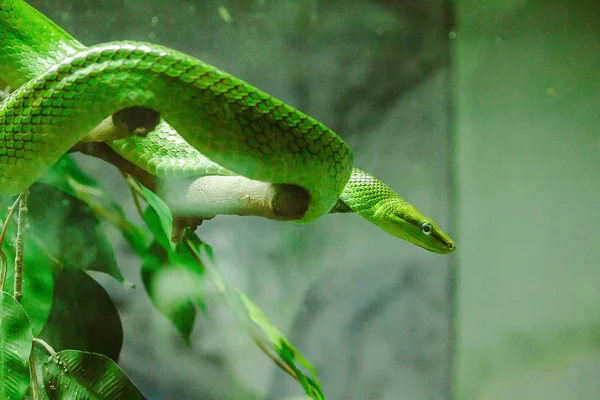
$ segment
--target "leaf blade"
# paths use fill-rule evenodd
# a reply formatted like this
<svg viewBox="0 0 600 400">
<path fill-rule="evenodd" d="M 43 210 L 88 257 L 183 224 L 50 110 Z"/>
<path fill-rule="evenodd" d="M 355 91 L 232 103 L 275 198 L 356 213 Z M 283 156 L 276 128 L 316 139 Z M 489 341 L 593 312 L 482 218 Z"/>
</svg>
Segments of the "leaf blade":
<svg viewBox="0 0 600 400">
<path fill-rule="evenodd" d="M 12 296 L 4 292 L 0 292 L 0 397 L 8 399 L 18 399 L 23 397 L 27 390 L 30 382 L 29 367 L 29 357 L 32 347 L 32 341 L 33 337 L 30 324 L 24 309 Z"/>
<path fill-rule="evenodd" d="M 30 232 L 40 238 L 39 245 L 46 251 L 54 256 L 65 268 L 78 268 L 92 270 L 105 273 L 113 277 L 121 283 L 125 281 L 117 265 L 113 249 L 105 233 L 101 222 L 93 211 L 81 200 L 51 186 L 39 182 L 31 186 L 28 208 L 29 212 Z"/>
<path fill-rule="evenodd" d="M 86 273 L 80 270 L 64 269 L 56 280 L 52 308 L 47 321 L 39 337 L 43 339 L 58 350 L 67 349 L 75 349 L 94 352 L 103 354 L 115 360 L 117 360 L 123 344 L 123 328 L 119 314 L 112 300 L 104 288 Z"/>
<path fill-rule="evenodd" d="M 276 362 L 285 372 L 289 374 L 301 384 L 306 394 L 313 400 L 325 400 L 320 381 L 317 375 L 316 369 L 300 352 L 276 327 L 271 324 L 265 314 L 241 291 L 231 288 L 227 282 L 213 264 L 213 255 L 210 246 L 203 244 L 200 248 L 193 247 L 198 259 L 200 259 L 210 278 L 227 301 L 235 316 L 240 327 L 246 331 L 264 352 L 263 346 L 274 352 L 280 358 Z M 296 361 L 310 373 L 305 373 L 296 364 Z"/>
<path fill-rule="evenodd" d="M 71 398 L 76 399 L 135 400 L 144 398 L 139 390 L 113 360 L 103 355 L 94 353 L 74 350 L 65 350 L 55 354 L 44 364 L 43 373 L 46 390 L 50 399 L 58 399 Z"/>
</svg>

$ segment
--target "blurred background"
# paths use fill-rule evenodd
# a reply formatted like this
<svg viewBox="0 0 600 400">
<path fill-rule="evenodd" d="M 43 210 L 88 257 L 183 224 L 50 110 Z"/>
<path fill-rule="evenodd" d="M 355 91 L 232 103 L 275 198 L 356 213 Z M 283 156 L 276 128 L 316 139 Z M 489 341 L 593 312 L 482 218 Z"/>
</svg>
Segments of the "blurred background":
<svg viewBox="0 0 600 400">
<path fill-rule="evenodd" d="M 600 235 L 600 4 L 596 1 L 521 1 L 489 2 L 459 1 L 456 10 L 456 39 L 453 45 L 453 75 L 455 79 L 455 179 L 457 196 L 455 225 L 460 246 L 457 255 L 455 381 L 456 399 L 600 399 L 600 287 L 599 248 L 596 243 Z"/>
<path fill-rule="evenodd" d="M 316 366 L 328 399 L 432 399 L 600 399 L 600 245 L 600 113 L 600 4 L 595 0 L 564 1 L 384 0 L 210 0 L 121 0 L 42 0 L 29 2 L 86 44 L 126 39 L 155 42 L 182 50 L 246 80 L 324 122 L 343 137 L 355 151 L 356 165 L 378 176 L 449 232 L 459 246 L 452 256 L 438 256 L 394 238 L 354 215 L 329 215 L 308 226 L 239 217 L 220 217 L 203 225 L 197 233 L 214 248 L 218 266 L 233 286 L 241 288 Z M 199 317 L 188 349 L 173 326 L 152 307 L 140 284 L 139 262 L 116 234 L 113 239 L 126 278 L 138 285 L 134 290 L 95 275 L 110 292 L 120 310 L 126 337 L 119 364 L 150 399 L 303 399 L 300 386 L 272 364 L 240 329 L 219 296 L 208 288 L 208 318 Z M 81 155 L 81 164 L 108 187 L 112 195 L 135 215 L 127 187 L 114 167 Z"/>
</svg>

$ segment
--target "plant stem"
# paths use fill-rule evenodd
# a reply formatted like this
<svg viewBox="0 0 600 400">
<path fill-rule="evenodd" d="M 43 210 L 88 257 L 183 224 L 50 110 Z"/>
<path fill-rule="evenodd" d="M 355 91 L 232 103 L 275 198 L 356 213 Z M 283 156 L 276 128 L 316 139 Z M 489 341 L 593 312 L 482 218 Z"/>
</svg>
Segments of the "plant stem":
<svg viewBox="0 0 600 400">
<path fill-rule="evenodd" d="M 295 380 L 299 381 L 299 377 L 297 373 L 287 365 L 278 359 L 268 347 L 269 346 L 264 344 L 262 338 L 254 334 L 250 329 L 246 329 L 246 332 L 250 335 L 252 339 L 262 352 L 268 357 L 281 369 Z"/>
<path fill-rule="evenodd" d="M 0 234 L 0 249 L 2 245 L 7 231 L 8 223 L 9 223 L 15 211 L 16 210 L 21 198 L 21 195 L 19 195 L 13 204 L 9 209 L 9 211 L 4 223 L 2 230 Z"/>
<path fill-rule="evenodd" d="M 4 291 L 4 285 L 6 281 L 7 270 L 8 268 L 7 259 L 6 255 L 2 249 L 0 247 L 0 292 Z"/>
<path fill-rule="evenodd" d="M 8 211 L 8 214 L 4 222 L 0 236 L 0 291 L 3 291 L 7 273 L 8 265 L 6 256 L 2 248 L 5 236 L 7 232 L 8 226 L 16 209 L 20 201 L 20 194 Z"/>
<path fill-rule="evenodd" d="M 46 342 L 42 339 L 33 337 L 33 342 L 39 344 L 52 356 L 56 355 L 56 351 Z"/>
<path fill-rule="evenodd" d="M 14 297 L 20 304 L 22 297 L 22 280 L 24 252 L 24 233 L 27 217 L 27 202 L 29 194 L 29 189 L 25 189 L 20 193 L 19 210 L 17 221 L 17 231 L 15 255 L 14 289 Z"/>
<path fill-rule="evenodd" d="M 141 191 L 138 187 L 133 177 L 125 172 L 121 171 L 122 174 L 126 180 L 130 189 L 134 203 L 134 204 L 139 215 L 143 218 L 144 214 L 142 207 L 139 200 L 139 197 L 143 197 L 143 193 Z"/>
<path fill-rule="evenodd" d="M 31 388 L 32 396 L 33 400 L 39 400 L 39 390 L 36 371 L 35 367 L 34 342 L 32 342 L 32 346 L 30 355 L 29 360 L 29 365 L 31 380 Z"/>
</svg>

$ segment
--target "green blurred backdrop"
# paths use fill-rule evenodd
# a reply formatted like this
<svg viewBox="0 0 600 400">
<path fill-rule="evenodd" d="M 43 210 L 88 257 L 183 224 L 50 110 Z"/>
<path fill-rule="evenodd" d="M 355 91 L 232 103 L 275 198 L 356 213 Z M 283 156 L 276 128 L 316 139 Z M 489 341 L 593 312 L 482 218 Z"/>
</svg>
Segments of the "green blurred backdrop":
<svg viewBox="0 0 600 400">
<path fill-rule="evenodd" d="M 456 258 L 458 267 L 457 287 L 455 399 L 514 399 L 577 400 L 600 399 L 600 217 L 600 4 L 597 0 L 577 1 L 488 1 L 458 0 L 456 38 L 453 45 L 456 106 L 456 143 L 455 148 L 458 238 L 460 245 Z"/>
</svg>

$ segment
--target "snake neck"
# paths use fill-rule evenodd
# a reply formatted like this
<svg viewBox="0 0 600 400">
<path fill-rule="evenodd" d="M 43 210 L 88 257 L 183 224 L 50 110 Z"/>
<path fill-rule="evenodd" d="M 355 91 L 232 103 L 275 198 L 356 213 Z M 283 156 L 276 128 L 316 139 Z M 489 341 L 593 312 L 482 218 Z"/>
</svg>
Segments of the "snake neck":
<svg viewBox="0 0 600 400">
<path fill-rule="evenodd" d="M 391 201 L 395 201 L 399 199 L 398 195 L 384 183 L 372 175 L 364 171 L 357 168 L 353 168 L 350 178 L 340 196 L 340 201 L 334 208 L 338 207 L 340 211 L 335 212 L 355 212 L 368 220 L 372 220 L 376 213 L 380 210 L 383 205 Z"/>
</svg>

